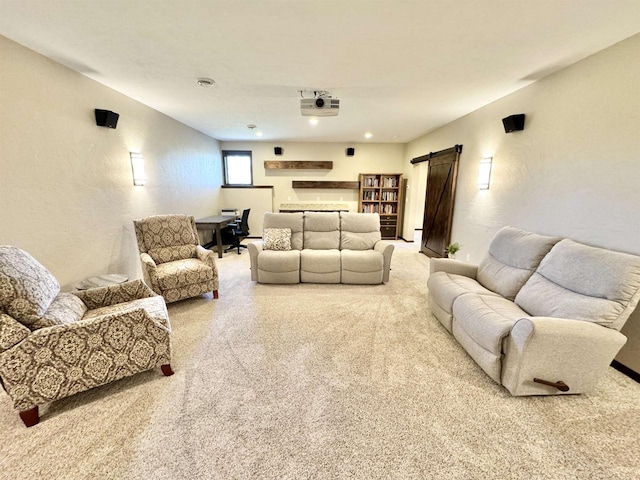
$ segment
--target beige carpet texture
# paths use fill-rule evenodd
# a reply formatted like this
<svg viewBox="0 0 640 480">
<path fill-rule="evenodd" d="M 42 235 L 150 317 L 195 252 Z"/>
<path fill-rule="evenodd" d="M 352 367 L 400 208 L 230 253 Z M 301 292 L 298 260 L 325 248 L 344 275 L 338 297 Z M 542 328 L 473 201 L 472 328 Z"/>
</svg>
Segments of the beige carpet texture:
<svg viewBox="0 0 640 480">
<path fill-rule="evenodd" d="M 485 374 L 430 313 L 427 304 L 428 258 L 417 252 L 418 244 L 396 242 L 389 284 L 373 286 L 331 285 L 261 285 L 250 281 L 249 254 L 230 252 L 217 260 L 220 273 L 219 301 L 207 295 L 169 305 L 172 327 L 174 376 L 163 377 L 159 368 L 40 407 L 41 424 L 25 429 L 5 392 L 0 390 L 0 479 L 13 479 L 542 479 L 640 479 L 640 385 L 611 368 L 595 392 L 588 395 L 514 398 Z"/>
</svg>

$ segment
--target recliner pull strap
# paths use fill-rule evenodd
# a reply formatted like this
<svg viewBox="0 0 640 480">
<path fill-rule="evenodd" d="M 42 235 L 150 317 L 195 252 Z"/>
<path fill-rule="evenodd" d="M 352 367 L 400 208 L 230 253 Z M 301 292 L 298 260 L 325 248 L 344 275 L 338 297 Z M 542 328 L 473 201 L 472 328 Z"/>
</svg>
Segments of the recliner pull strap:
<svg viewBox="0 0 640 480">
<path fill-rule="evenodd" d="M 566 392 L 570 390 L 569 386 L 567 385 L 562 381 L 552 382 L 545 380 L 537 378 L 532 379 L 534 382 L 554 387 L 563 392 Z"/>
</svg>

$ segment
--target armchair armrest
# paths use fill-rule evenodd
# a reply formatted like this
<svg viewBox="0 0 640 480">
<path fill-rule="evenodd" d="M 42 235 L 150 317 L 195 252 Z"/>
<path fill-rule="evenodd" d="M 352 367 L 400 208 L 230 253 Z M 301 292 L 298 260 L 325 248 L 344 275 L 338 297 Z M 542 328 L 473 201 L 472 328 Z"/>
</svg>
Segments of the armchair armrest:
<svg viewBox="0 0 640 480">
<path fill-rule="evenodd" d="M 209 266 L 213 271 L 213 277 L 214 283 L 213 292 L 214 298 L 218 298 L 219 279 L 217 265 L 215 260 L 215 256 L 214 252 L 205 248 L 200 245 L 197 245 L 196 250 L 196 254 L 197 258 Z M 220 244 L 217 248 L 221 248 Z"/>
<path fill-rule="evenodd" d="M 250 258 L 251 280 L 257 282 L 258 278 L 258 257 L 259 253 L 263 251 L 263 241 L 255 241 L 247 244 L 248 249 Z"/>
<path fill-rule="evenodd" d="M 28 337 L 31 332 L 29 329 L 7 314 L 0 313 L 0 353 L 8 350 L 19 343 L 23 340 Z"/>
<path fill-rule="evenodd" d="M 561 381 L 569 387 L 566 393 L 581 393 L 591 391 L 603 375 L 618 352 L 626 342 L 626 337 L 618 331 L 587 321 L 546 317 L 531 317 L 518 320 L 512 328 L 509 336 L 506 340 L 502 374 L 502 384 L 514 395 L 538 395 L 559 393 L 560 386 L 549 386 Z"/>
<path fill-rule="evenodd" d="M 153 259 L 148 253 L 141 253 L 140 256 L 141 256 L 141 260 L 144 266 L 151 269 L 155 269 L 157 266 L 156 262 Z"/>
<path fill-rule="evenodd" d="M 374 246 L 374 250 L 382 253 L 383 257 L 383 282 L 386 283 L 389 281 L 389 277 L 391 258 L 395 247 L 391 242 L 383 240 L 377 242 Z"/>
<path fill-rule="evenodd" d="M 36 405 L 48 402 L 146 370 L 170 363 L 170 327 L 155 320 L 142 307 L 67 324 L 43 328 L 30 333 L 25 339 L 10 349 L 0 354 L 0 374 L 6 390 L 12 399 L 17 410 L 24 411 Z"/>
<path fill-rule="evenodd" d="M 82 291 L 73 292 L 73 294 L 80 298 L 90 310 L 113 305 L 143 298 L 151 297 L 156 295 L 143 281 L 138 279 L 120 284 L 102 287 L 93 288 Z"/>
<path fill-rule="evenodd" d="M 430 273 L 441 271 L 448 273 L 460 275 L 475 279 L 477 274 L 477 265 L 462 261 L 448 258 L 430 258 Z"/>
<path fill-rule="evenodd" d="M 197 258 L 205 263 L 213 269 L 217 278 L 217 267 L 215 259 L 215 255 L 213 251 L 206 249 L 202 245 L 197 245 L 196 250 L 196 254 Z"/>
<path fill-rule="evenodd" d="M 142 253 L 140 254 L 142 266 L 143 277 L 145 281 L 151 288 L 155 293 L 161 295 L 162 293 L 159 283 L 156 270 L 157 266 L 156 262 L 153 259 L 148 253 Z"/>
</svg>

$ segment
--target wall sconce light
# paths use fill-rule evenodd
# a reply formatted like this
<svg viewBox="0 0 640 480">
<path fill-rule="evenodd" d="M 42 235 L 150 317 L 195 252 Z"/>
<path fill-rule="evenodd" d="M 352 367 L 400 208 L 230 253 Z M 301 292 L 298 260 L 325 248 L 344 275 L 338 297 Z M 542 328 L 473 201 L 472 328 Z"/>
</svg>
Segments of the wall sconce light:
<svg viewBox="0 0 640 480">
<path fill-rule="evenodd" d="M 141 186 L 145 185 L 146 179 L 144 168 L 144 157 L 138 153 L 130 152 L 130 156 L 133 176 L 133 182 L 135 186 Z"/>
<path fill-rule="evenodd" d="M 492 157 L 486 157 L 481 160 L 479 165 L 478 186 L 479 190 L 489 190 L 491 172 L 492 162 Z"/>
</svg>

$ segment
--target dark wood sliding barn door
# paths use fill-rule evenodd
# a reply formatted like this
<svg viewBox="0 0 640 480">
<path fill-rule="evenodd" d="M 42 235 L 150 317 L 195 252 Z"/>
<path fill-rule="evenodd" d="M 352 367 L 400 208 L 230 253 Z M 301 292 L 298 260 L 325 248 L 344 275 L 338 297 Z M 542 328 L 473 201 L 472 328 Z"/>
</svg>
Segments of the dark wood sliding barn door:
<svg viewBox="0 0 640 480">
<path fill-rule="evenodd" d="M 462 150 L 462 144 L 412 160 L 412 164 L 424 161 L 429 161 L 421 246 L 421 252 L 431 257 L 445 257 L 445 251 L 450 242 L 458 167 L 460 154 Z"/>
</svg>

